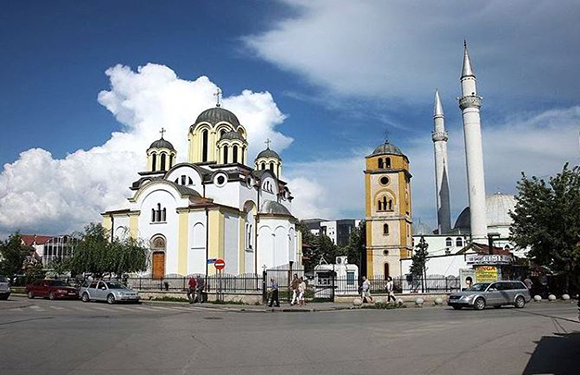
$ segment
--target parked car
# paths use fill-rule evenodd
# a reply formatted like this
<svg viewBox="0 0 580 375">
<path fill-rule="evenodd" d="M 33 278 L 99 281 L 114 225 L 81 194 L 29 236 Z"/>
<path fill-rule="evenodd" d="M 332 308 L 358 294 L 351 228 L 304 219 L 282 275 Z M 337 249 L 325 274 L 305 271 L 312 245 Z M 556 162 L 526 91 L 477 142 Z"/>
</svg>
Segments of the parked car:
<svg viewBox="0 0 580 375">
<path fill-rule="evenodd" d="M 0 300 L 7 300 L 9 297 L 11 293 L 11 289 L 9 280 L 5 277 L 0 275 Z"/>
<path fill-rule="evenodd" d="M 463 307 L 472 307 L 477 310 L 481 310 L 488 306 L 493 306 L 498 308 L 504 305 L 513 305 L 517 308 L 523 308 L 527 302 L 531 300 L 530 292 L 523 282 L 519 281 L 500 281 L 491 283 L 477 283 L 472 286 L 471 290 L 467 290 L 457 293 L 451 294 L 447 304 L 455 309 L 460 309 Z"/>
<path fill-rule="evenodd" d="M 118 302 L 139 302 L 139 293 L 125 286 L 119 282 L 115 281 L 95 280 L 97 281 L 88 282 L 83 285 L 80 290 L 81 298 L 83 302 L 88 302 L 92 300 L 105 301 L 111 304 Z"/>
<path fill-rule="evenodd" d="M 28 297 L 30 299 L 38 297 L 48 298 L 52 300 L 57 299 L 78 299 L 79 295 L 77 289 L 71 286 L 64 281 L 60 280 L 39 280 L 27 285 L 25 289 Z"/>
</svg>

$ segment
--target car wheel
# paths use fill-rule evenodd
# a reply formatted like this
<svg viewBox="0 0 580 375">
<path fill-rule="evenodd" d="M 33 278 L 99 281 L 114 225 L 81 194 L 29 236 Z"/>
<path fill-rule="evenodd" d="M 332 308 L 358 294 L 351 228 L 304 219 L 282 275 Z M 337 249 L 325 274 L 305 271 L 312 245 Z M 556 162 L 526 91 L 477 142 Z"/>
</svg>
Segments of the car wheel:
<svg viewBox="0 0 580 375">
<path fill-rule="evenodd" d="M 484 309 L 486 305 L 485 300 L 481 297 L 480 297 L 476 299 L 474 303 L 474 308 L 477 310 L 482 310 Z"/>
<path fill-rule="evenodd" d="M 115 298 L 113 294 L 109 294 L 107 297 L 107 303 L 112 304 L 116 303 L 115 302 Z"/>
<path fill-rule="evenodd" d="M 83 293 L 83 294 L 81 298 L 82 301 L 85 302 L 89 302 L 90 300 L 89 295 L 87 293 Z"/>
<path fill-rule="evenodd" d="M 453 309 L 458 310 L 462 309 L 462 306 L 459 306 L 455 305 L 451 307 L 453 307 Z"/>
<path fill-rule="evenodd" d="M 522 296 L 518 296 L 515 301 L 515 307 L 518 308 L 523 308 L 525 305 L 525 300 Z"/>
<path fill-rule="evenodd" d="M 48 297 L 49 297 L 50 300 L 55 300 L 55 297 L 54 292 L 50 292 Z"/>
<path fill-rule="evenodd" d="M 30 299 L 33 299 L 34 297 L 34 295 L 32 291 L 30 291 L 27 293 L 27 297 Z"/>
</svg>

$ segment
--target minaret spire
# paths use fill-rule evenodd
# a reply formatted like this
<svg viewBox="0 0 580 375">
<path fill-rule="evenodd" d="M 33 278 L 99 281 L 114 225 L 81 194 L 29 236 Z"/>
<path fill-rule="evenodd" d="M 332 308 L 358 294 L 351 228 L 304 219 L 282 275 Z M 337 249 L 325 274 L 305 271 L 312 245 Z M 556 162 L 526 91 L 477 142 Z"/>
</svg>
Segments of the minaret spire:
<svg viewBox="0 0 580 375">
<path fill-rule="evenodd" d="M 480 243 L 486 243 L 487 233 L 485 192 L 483 152 L 481 128 L 480 110 L 482 102 L 482 98 L 477 95 L 476 80 L 467 48 L 467 44 L 464 40 L 464 50 L 462 75 L 460 80 L 461 84 L 462 96 L 459 100 L 459 106 L 462 110 L 467 172 L 468 192 L 470 212 L 471 236 L 473 242 Z"/>
<path fill-rule="evenodd" d="M 438 91 L 436 90 L 435 94 L 433 120 L 434 122 L 434 130 L 432 134 L 432 138 L 434 145 L 436 192 L 438 231 L 439 234 L 445 234 L 451 231 L 449 187 L 448 165 L 447 154 L 447 145 L 448 135 L 445 129 L 443 108 Z"/>
</svg>

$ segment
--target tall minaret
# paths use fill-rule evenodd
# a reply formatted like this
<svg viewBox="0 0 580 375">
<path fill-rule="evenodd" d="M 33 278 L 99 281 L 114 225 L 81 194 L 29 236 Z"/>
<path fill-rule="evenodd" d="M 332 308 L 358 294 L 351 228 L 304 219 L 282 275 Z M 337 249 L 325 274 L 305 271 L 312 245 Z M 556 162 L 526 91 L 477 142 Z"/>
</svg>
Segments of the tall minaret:
<svg viewBox="0 0 580 375">
<path fill-rule="evenodd" d="M 450 208 L 448 174 L 447 143 L 448 135 L 445 129 L 445 120 L 443 109 L 438 91 L 436 89 L 435 96 L 434 111 L 433 115 L 434 125 L 434 130 L 432 134 L 432 138 L 434 145 L 434 152 L 436 180 L 438 234 L 444 234 L 449 233 L 451 229 L 450 214 Z"/>
<path fill-rule="evenodd" d="M 462 96 L 459 100 L 459 106 L 462 111 L 463 125 L 466 157 L 468 190 L 470 212 L 471 234 L 473 241 L 479 243 L 486 243 L 487 234 L 484 171 L 480 113 L 482 98 L 477 95 L 476 84 L 476 78 L 471 63 L 467 47 L 467 43 L 464 40 L 464 51 L 462 73 L 460 80 L 462 92 Z"/>
</svg>

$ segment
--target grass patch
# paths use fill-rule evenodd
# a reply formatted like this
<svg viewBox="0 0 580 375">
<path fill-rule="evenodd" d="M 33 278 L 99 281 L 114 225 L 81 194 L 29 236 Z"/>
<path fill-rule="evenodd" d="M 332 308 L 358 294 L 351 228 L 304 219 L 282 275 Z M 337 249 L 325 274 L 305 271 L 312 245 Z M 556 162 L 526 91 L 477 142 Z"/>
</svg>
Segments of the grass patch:
<svg viewBox="0 0 580 375">
<path fill-rule="evenodd" d="M 189 302 L 186 298 L 176 297 L 166 296 L 162 296 L 164 297 L 157 297 L 150 300 L 155 301 L 175 302 Z"/>
</svg>

